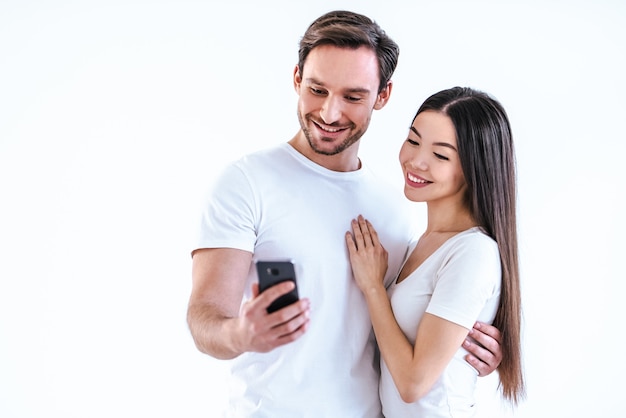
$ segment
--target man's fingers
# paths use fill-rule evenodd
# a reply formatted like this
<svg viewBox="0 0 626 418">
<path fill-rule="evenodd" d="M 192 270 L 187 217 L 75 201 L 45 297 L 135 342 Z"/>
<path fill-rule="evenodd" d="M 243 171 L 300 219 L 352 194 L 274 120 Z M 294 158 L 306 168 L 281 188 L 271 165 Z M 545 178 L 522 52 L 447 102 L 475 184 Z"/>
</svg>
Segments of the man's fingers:
<svg viewBox="0 0 626 418">
<path fill-rule="evenodd" d="M 272 286 L 263 291 L 256 300 L 262 305 L 267 308 L 272 302 L 281 296 L 289 292 L 294 289 L 295 285 L 293 281 L 288 280 Z"/>
<path fill-rule="evenodd" d="M 479 332 L 472 332 L 472 337 L 485 346 L 488 347 L 493 345 L 493 341 L 490 340 L 490 338 L 494 340 L 499 344 L 501 343 L 501 334 L 499 330 L 495 327 L 491 325 L 484 323 L 480 322 L 476 322 L 474 326 L 474 330 Z"/>
<path fill-rule="evenodd" d="M 258 296 L 260 292 L 259 290 L 259 286 L 258 282 L 256 282 L 252 284 L 251 289 L 252 294 L 253 298 L 257 297 Z"/>
<path fill-rule="evenodd" d="M 473 342 L 469 339 L 466 339 L 462 346 L 469 352 L 465 358 L 478 372 L 480 377 L 491 373 L 496 367 L 494 367 L 494 357 L 490 351 Z"/>
<path fill-rule="evenodd" d="M 465 358 L 467 362 L 471 365 L 477 370 L 478 374 L 478 376 L 482 377 L 488 375 L 491 371 L 491 367 L 481 361 L 477 358 L 472 355 L 468 354 Z"/>
<path fill-rule="evenodd" d="M 485 376 L 496 370 L 502 360 L 502 351 L 500 346 L 501 334 L 497 328 L 477 321 L 474 327 L 470 332 L 463 346 L 469 353 L 465 358 L 478 372 L 480 376 Z"/>
</svg>

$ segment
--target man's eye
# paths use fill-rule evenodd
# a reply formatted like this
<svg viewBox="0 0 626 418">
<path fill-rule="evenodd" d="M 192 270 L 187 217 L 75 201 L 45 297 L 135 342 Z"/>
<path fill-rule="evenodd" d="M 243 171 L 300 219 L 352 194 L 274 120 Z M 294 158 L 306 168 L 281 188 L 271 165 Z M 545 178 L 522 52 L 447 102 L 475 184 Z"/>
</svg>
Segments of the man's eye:
<svg viewBox="0 0 626 418">
<path fill-rule="evenodd" d="M 449 159 L 449 158 L 440 154 L 436 153 L 433 154 L 437 157 L 435 158 L 437 158 L 441 160 L 448 161 Z"/>
<path fill-rule="evenodd" d="M 357 97 L 347 96 L 346 99 L 351 102 L 357 102 L 361 100 L 361 98 Z"/>
<path fill-rule="evenodd" d="M 310 90 L 313 94 L 318 95 L 323 95 L 326 93 L 323 90 L 314 88 L 310 88 Z"/>
</svg>

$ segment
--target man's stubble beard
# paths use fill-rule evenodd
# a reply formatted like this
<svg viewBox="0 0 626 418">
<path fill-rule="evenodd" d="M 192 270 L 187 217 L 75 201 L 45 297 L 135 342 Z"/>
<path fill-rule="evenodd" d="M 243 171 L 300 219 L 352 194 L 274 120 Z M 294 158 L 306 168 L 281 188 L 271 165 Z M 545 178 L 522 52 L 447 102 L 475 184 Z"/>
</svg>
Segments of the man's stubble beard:
<svg viewBox="0 0 626 418">
<path fill-rule="evenodd" d="M 336 155 L 344 151 L 357 142 L 362 137 L 366 130 L 360 130 L 354 131 L 352 135 L 350 135 L 341 143 L 332 150 L 322 150 L 317 147 L 313 140 L 313 136 L 310 129 L 308 127 L 307 122 L 311 124 L 314 123 L 308 115 L 303 116 L 299 110 L 297 112 L 301 128 L 311 148 L 315 153 L 328 156 Z M 352 130 L 354 127 L 354 123 L 350 128 Z M 368 119 L 366 127 L 369 123 Z"/>
</svg>

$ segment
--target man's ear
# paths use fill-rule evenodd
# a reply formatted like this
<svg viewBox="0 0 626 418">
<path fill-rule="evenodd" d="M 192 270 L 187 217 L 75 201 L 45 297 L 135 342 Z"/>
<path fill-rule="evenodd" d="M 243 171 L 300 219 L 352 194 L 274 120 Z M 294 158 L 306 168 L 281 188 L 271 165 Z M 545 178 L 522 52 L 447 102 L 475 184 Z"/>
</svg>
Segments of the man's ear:
<svg viewBox="0 0 626 418">
<path fill-rule="evenodd" d="M 393 85 L 393 82 L 390 80 L 387 84 L 385 88 L 377 95 L 376 101 L 374 105 L 374 110 L 379 110 L 383 108 L 387 103 L 390 97 Z"/>
<path fill-rule="evenodd" d="M 294 69 L 293 76 L 294 89 L 299 93 L 299 89 L 301 85 L 302 81 L 302 78 L 299 67 L 297 64 Z"/>
</svg>

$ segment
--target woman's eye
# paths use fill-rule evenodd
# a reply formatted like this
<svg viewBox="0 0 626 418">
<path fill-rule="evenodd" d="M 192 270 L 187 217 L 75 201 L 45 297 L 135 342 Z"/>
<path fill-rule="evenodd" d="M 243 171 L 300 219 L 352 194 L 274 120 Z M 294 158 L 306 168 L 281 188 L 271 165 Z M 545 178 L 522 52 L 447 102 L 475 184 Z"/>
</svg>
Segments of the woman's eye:
<svg viewBox="0 0 626 418">
<path fill-rule="evenodd" d="M 407 138 L 407 142 L 412 145 L 415 145 L 416 146 L 420 144 L 416 141 L 409 138 Z"/>
<path fill-rule="evenodd" d="M 435 158 L 437 158 L 441 160 L 448 161 L 449 159 L 449 158 L 440 154 L 436 153 L 433 154 L 437 157 Z"/>
</svg>

